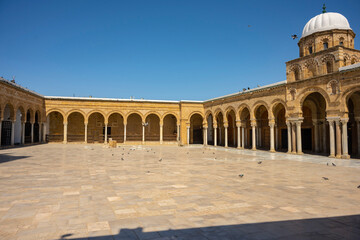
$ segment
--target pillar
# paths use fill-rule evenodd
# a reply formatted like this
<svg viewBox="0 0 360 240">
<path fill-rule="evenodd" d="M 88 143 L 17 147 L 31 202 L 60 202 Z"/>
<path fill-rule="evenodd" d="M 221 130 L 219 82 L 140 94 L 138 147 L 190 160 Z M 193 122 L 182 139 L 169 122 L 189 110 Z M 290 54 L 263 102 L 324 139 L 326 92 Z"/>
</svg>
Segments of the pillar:
<svg viewBox="0 0 360 240">
<path fill-rule="evenodd" d="M 31 122 L 31 143 L 34 143 L 34 124 L 35 123 Z"/>
<path fill-rule="evenodd" d="M 276 123 L 275 125 L 275 150 L 279 149 L 279 139 L 278 135 L 279 129 Z"/>
<path fill-rule="evenodd" d="M 187 126 L 187 145 L 191 144 L 190 143 L 190 126 Z"/>
<path fill-rule="evenodd" d="M 274 122 L 270 122 L 269 124 L 270 128 L 270 152 L 275 152 L 275 144 L 274 133 L 274 129 L 275 123 Z"/>
<path fill-rule="evenodd" d="M 63 133 L 64 137 L 63 143 L 66 144 L 67 142 L 67 123 L 64 123 L 64 135 Z"/>
<path fill-rule="evenodd" d="M 336 158 L 341 158 L 341 136 L 340 121 L 338 120 L 335 121 L 336 129 Z"/>
<path fill-rule="evenodd" d="M 160 144 L 164 143 L 163 142 L 163 124 L 160 124 Z"/>
<path fill-rule="evenodd" d="M 126 130 L 127 124 L 124 123 L 124 144 L 126 141 Z"/>
<path fill-rule="evenodd" d="M 295 155 L 296 151 L 296 127 L 295 122 L 291 122 L 292 128 L 292 135 L 291 133 L 292 137 L 291 139 L 292 143 L 292 153 L 294 153 Z"/>
<path fill-rule="evenodd" d="M 142 144 L 146 143 L 145 142 L 145 125 L 143 122 L 142 127 Z"/>
<path fill-rule="evenodd" d="M 252 150 L 256 150 L 256 121 L 254 121 L 251 123 L 252 129 Z"/>
<path fill-rule="evenodd" d="M 328 157 L 335 157 L 335 143 L 334 126 L 334 121 L 332 120 L 328 120 L 329 124 L 329 128 L 330 142 L 330 156 Z"/>
<path fill-rule="evenodd" d="M 104 142 L 106 145 L 107 141 L 107 128 L 108 124 L 106 123 L 104 124 L 105 130 Z"/>
<path fill-rule="evenodd" d="M 241 137 L 242 143 L 242 148 L 245 149 L 245 127 L 242 127 L 241 131 L 242 129 L 242 139 Z"/>
<path fill-rule="evenodd" d="M 87 136 L 88 132 L 87 134 L 88 123 L 84 123 L 85 129 L 85 137 L 84 142 L 87 143 Z"/>
<path fill-rule="evenodd" d="M 318 122 L 317 120 L 313 120 L 314 130 L 314 138 L 315 152 L 319 152 L 319 133 Z"/>
<path fill-rule="evenodd" d="M 288 144 L 288 153 L 291 153 L 292 151 L 292 136 L 291 132 L 292 132 L 291 126 L 291 122 L 286 122 L 287 128 Z"/>
<path fill-rule="evenodd" d="M 214 146 L 217 146 L 217 126 L 212 127 L 214 128 Z"/>
<path fill-rule="evenodd" d="M 326 122 L 324 119 L 323 128 L 323 141 L 322 139 L 323 143 L 323 150 L 325 154 L 327 151 L 327 143 L 326 128 Z"/>
<path fill-rule="evenodd" d="M 349 159 L 347 158 L 351 158 L 350 157 L 348 153 L 348 137 L 347 124 L 349 119 L 347 118 L 343 118 L 342 120 L 341 118 L 342 128 L 342 147 L 343 151 L 342 154 L 342 158 Z"/>
<path fill-rule="evenodd" d="M 15 125 L 15 121 L 13 120 L 10 122 L 12 123 L 11 136 L 11 146 L 15 145 L 14 144 L 14 136 L 15 130 L 14 132 Z"/>
<path fill-rule="evenodd" d="M 1 146 L 1 142 L 2 140 L 1 141 L 2 131 L 1 133 L 2 129 L 2 120 L 0 117 L 0 148 Z"/>
<path fill-rule="evenodd" d="M 240 139 L 241 141 L 240 134 L 240 125 L 237 125 L 237 148 L 241 148 L 241 144 Z"/>
<path fill-rule="evenodd" d="M 228 147 L 228 126 L 224 126 L 225 134 L 225 147 Z"/>
<path fill-rule="evenodd" d="M 46 121 L 43 125 L 43 142 L 46 143 L 47 142 L 46 137 L 47 129 L 47 125 Z"/>
<path fill-rule="evenodd" d="M 301 131 L 301 125 L 302 121 L 298 121 L 300 120 L 296 121 L 296 127 L 297 131 L 296 135 L 297 139 L 297 154 L 303 154 L 302 151 L 302 146 Z"/>
<path fill-rule="evenodd" d="M 207 140 L 208 128 L 206 127 L 204 127 L 204 138 L 203 145 L 206 146 L 207 146 Z"/>
<path fill-rule="evenodd" d="M 25 122 L 22 122 L 22 127 L 21 131 L 22 129 L 21 134 L 21 143 L 24 144 L 25 144 Z"/>
<path fill-rule="evenodd" d="M 180 140 L 180 125 L 177 125 L 177 142 L 181 141 Z"/>
</svg>

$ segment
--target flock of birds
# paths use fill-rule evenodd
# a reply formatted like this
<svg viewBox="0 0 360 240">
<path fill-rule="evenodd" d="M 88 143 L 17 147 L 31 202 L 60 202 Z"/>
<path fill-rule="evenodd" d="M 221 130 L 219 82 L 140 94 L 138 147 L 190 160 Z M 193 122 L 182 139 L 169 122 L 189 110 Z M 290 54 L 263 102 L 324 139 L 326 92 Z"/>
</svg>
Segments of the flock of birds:
<svg viewBox="0 0 360 240">
<path fill-rule="evenodd" d="M 127 153 L 129 155 L 131 151 L 135 151 L 137 149 L 133 147 L 132 148 L 131 147 Z M 122 154 L 121 161 L 122 161 L 126 160 L 124 158 L 125 153 L 123 152 Z M 244 173 L 242 173 L 238 175 L 239 178 L 243 178 L 244 177 Z M 330 179 L 327 177 L 322 177 L 323 180 L 327 181 Z M 336 164 L 332 162 L 331 165 L 331 166 L 336 167 Z M 161 157 L 158 161 L 158 162 L 162 162 L 163 160 Z M 145 150 L 148 152 L 152 151 L 151 147 L 150 149 Z M 257 164 L 262 164 L 262 161 L 258 161 Z M 326 166 L 330 166 L 329 162 L 327 162 Z M 357 188 L 360 189 L 360 185 L 358 185 Z M 215 158 L 214 156 L 214 160 L 217 160 L 216 156 Z M 93 148 L 86 148 L 89 149 L 93 150 Z M 125 148 L 122 148 L 122 150 L 125 151 Z M 148 173 L 152 173 L 149 171 L 145 172 Z M 205 154 L 205 151 L 201 152 L 204 154 Z M 215 155 L 215 152 L 213 152 L 213 155 Z M 156 154 L 155 150 L 153 153 Z M 185 153 L 188 154 L 189 154 L 189 152 Z M 111 155 L 114 156 L 114 154 Z"/>
</svg>

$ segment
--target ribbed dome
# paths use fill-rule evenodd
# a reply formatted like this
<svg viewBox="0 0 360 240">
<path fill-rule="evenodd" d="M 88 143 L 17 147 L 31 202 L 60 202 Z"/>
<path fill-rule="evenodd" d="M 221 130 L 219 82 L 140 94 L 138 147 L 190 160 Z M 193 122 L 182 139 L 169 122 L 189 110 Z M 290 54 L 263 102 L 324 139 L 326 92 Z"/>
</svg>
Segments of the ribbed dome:
<svg viewBox="0 0 360 240">
<path fill-rule="evenodd" d="M 337 29 L 352 30 L 350 27 L 348 20 L 342 15 L 338 13 L 329 12 L 327 13 L 323 13 L 316 16 L 309 20 L 305 26 L 302 33 L 302 37 L 305 37 L 316 32 L 324 31 L 328 30 Z"/>
</svg>

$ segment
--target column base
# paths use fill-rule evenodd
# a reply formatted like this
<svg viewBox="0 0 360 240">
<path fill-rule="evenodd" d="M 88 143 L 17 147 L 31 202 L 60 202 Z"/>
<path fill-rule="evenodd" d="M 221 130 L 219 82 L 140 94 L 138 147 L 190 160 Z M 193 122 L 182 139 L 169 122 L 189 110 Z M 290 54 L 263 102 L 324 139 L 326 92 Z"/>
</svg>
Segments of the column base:
<svg viewBox="0 0 360 240">
<path fill-rule="evenodd" d="M 274 150 L 270 150 L 270 152 L 272 152 L 273 153 L 277 151 Z"/>
<path fill-rule="evenodd" d="M 63 141 L 63 144 L 67 144 L 67 141 Z"/>
<path fill-rule="evenodd" d="M 297 152 L 298 155 L 303 155 L 303 152 Z"/>
<path fill-rule="evenodd" d="M 293 154 L 297 154 L 297 152 L 295 151 L 290 152 Z"/>
<path fill-rule="evenodd" d="M 250 149 L 253 151 L 254 151 L 258 150 L 255 148 Z"/>
<path fill-rule="evenodd" d="M 340 158 L 345 159 L 350 159 L 350 155 L 346 154 L 347 155 L 342 155 L 342 157 Z"/>
<path fill-rule="evenodd" d="M 335 158 L 335 155 L 334 154 L 330 154 L 329 157 L 331 158 Z"/>
<path fill-rule="evenodd" d="M 341 158 L 341 155 L 336 155 L 335 158 Z"/>
</svg>

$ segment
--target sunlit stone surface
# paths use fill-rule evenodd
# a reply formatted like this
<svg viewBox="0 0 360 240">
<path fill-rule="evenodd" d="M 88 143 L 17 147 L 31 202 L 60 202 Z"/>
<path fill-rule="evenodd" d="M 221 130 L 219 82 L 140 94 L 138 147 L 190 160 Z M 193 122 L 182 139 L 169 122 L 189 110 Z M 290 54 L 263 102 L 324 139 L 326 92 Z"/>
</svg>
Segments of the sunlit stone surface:
<svg viewBox="0 0 360 240">
<path fill-rule="evenodd" d="M 130 150 L 131 146 L 121 147 L 115 149 L 105 148 L 101 145 L 64 144 L 49 144 L 0 150 L 0 239 L 204 239 L 357 239 L 360 235 L 360 191 L 357 187 L 360 183 L 360 160 L 331 159 L 327 157 L 266 152 L 218 148 L 153 146 L 135 146 L 135 150 Z"/>
</svg>

